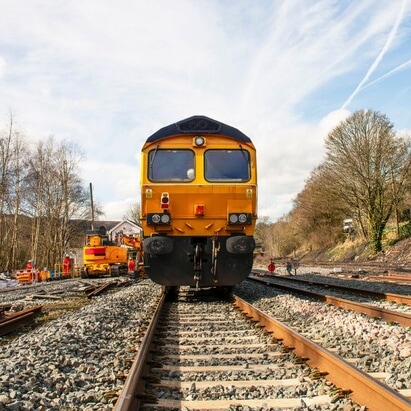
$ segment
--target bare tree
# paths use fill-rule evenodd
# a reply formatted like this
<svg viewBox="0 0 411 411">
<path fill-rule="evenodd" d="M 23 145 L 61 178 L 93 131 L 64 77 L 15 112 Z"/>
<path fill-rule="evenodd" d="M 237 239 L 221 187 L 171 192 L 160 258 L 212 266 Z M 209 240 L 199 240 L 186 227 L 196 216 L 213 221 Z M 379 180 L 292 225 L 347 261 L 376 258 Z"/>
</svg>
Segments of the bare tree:
<svg viewBox="0 0 411 411">
<path fill-rule="evenodd" d="M 27 198 L 26 205 L 27 214 L 32 218 L 32 228 L 31 255 L 39 266 L 53 267 L 55 263 L 61 261 L 64 254 L 71 247 L 70 241 L 75 233 L 72 231 L 75 226 L 69 223 L 73 219 L 85 218 L 88 213 L 89 207 L 88 193 L 82 186 L 82 182 L 77 173 L 77 167 L 82 155 L 77 147 L 71 143 L 65 142 L 58 143 L 51 137 L 45 143 L 40 141 L 30 163 L 30 172 L 26 182 L 32 195 Z"/>
<path fill-rule="evenodd" d="M 295 229 L 292 218 L 291 219 L 289 213 L 274 223 L 271 223 L 268 217 L 259 218 L 255 228 L 254 236 L 257 244 L 261 244 L 265 255 L 271 258 L 282 258 L 294 252 L 299 247 L 300 243 L 299 239 L 295 234 Z"/>
<path fill-rule="evenodd" d="M 9 231 L 7 222 L 8 210 L 7 203 L 8 205 L 9 195 L 11 188 L 11 180 L 12 156 L 12 145 L 14 130 L 13 115 L 10 113 L 8 126 L 2 133 L 0 137 L 0 242 L 1 246 L 0 250 L 0 260 L 2 268 L 7 268 L 7 254 L 9 239 Z"/>
<path fill-rule="evenodd" d="M 350 210 L 334 190 L 335 184 L 334 180 L 335 176 L 329 173 L 327 168 L 323 165 L 321 165 L 313 170 L 303 189 L 298 195 L 294 201 L 294 206 L 291 215 L 296 234 L 301 239 L 300 241 L 308 246 L 308 248 L 317 248 L 326 246 L 334 243 L 338 239 L 342 232 L 342 223 L 347 214 L 350 215 Z"/>
<path fill-rule="evenodd" d="M 140 203 L 135 203 L 128 209 L 126 213 L 123 217 L 123 219 L 127 219 L 139 225 L 141 225 L 141 208 Z"/>
<path fill-rule="evenodd" d="M 294 254 L 301 244 L 300 239 L 297 233 L 293 219 L 291 217 L 290 213 L 284 216 L 272 225 L 269 230 L 269 237 L 271 240 L 272 253 L 271 255 L 275 257 L 279 257 L 283 258 L 292 254 Z"/>
<path fill-rule="evenodd" d="M 18 247 L 19 240 L 22 236 L 18 233 L 24 227 L 20 227 L 21 222 L 20 213 L 22 196 L 24 196 L 23 183 L 26 173 L 27 168 L 26 166 L 28 154 L 25 141 L 15 124 L 14 115 L 10 112 L 7 125 L 0 135 L 0 266 L 4 269 L 10 271 L 15 265 L 17 261 L 19 252 Z"/>
<path fill-rule="evenodd" d="M 11 112 L 5 126 L 0 131 L 0 270 L 11 270 L 26 263 L 28 259 L 33 259 L 39 268 L 45 266 L 52 268 L 56 262 L 60 262 L 63 256 L 70 248 L 77 247 L 83 226 L 78 222 L 88 218 L 90 208 L 88 195 L 78 174 L 78 164 L 84 158 L 79 148 L 69 141 L 57 142 L 53 137 L 30 146 L 16 125 L 14 116 Z M 97 213 L 101 214 L 98 207 Z"/>
<path fill-rule="evenodd" d="M 256 225 L 255 224 L 254 236 L 256 243 L 263 249 L 264 253 L 268 252 L 271 256 L 271 247 L 270 240 L 268 234 L 271 224 L 270 220 L 268 216 L 258 218 Z"/>
<path fill-rule="evenodd" d="M 382 235 L 387 222 L 396 206 L 404 197 L 411 164 L 410 149 L 410 140 L 398 137 L 394 131 L 393 126 L 386 116 L 378 112 L 369 110 L 362 110 L 356 112 L 329 133 L 326 139 L 325 145 L 327 153 L 324 166 L 329 176 L 332 176 L 334 194 L 339 198 L 349 207 L 363 229 L 375 252 L 382 251 Z"/>
<path fill-rule="evenodd" d="M 18 260 L 19 247 L 22 236 L 18 234 L 21 230 L 25 230 L 20 217 L 22 199 L 25 195 L 24 187 L 24 183 L 27 173 L 27 165 L 29 152 L 27 148 L 26 142 L 22 135 L 16 131 L 13 146 L 13 163 L 11 179 L 14 188 L 10 194 L 10 213 L 13 217 L 11 232 L 10 247 L 10 251 L 7 266 L 9 271 L 14 267 L 15 267 Z"/>
</svg>

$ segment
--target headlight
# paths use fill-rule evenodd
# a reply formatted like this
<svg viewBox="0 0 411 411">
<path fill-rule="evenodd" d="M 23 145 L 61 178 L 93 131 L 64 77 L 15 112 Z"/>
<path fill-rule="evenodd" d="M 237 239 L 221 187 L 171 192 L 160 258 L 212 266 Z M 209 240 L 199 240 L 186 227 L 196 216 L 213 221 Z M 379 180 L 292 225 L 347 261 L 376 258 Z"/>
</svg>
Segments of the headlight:
<svg viewBox="0 0 411 411">
<path fill-rule="evenodd" d="M 246 214 L 240 214 L 238 218 L 240 223 L 244 224 L 245 222 L 246 224 L 247 218 Z"/>
<path fill-rule="evenodd" d="M 168 214 L 162 214 L 161 217 L 161 222 L 164 224 L 168 224 L 170 221 L 170 215 Z"/>
<path fill-rule="evenodd" d="M 235 214 L 230 214 L 229 217 L 229 222 L 232 224 L 236 224 L 238 220 L 238 216 Z"/>
<path fill-rule="evenodd" d="M 147 224 L 150 225 L 166 225 L 170 224 L 171 220 L 171 215 L 168 213 L 148 213 L 147 216 Z"/>
<path fill-rule="evenodd" d="M 161 219 L 159 214 L 154 214 L 151 219 L 153 223 L 157 223 L 156 224 L 160 222 Z"/>
<path fill-rule="evenodd" d="M 228 223 L 232 225 L 238 224 L 247 225 L 251 225 L 252 223 L 252 217 L 251 213 L 230 213 L 228 216 Z"/>
</svg>

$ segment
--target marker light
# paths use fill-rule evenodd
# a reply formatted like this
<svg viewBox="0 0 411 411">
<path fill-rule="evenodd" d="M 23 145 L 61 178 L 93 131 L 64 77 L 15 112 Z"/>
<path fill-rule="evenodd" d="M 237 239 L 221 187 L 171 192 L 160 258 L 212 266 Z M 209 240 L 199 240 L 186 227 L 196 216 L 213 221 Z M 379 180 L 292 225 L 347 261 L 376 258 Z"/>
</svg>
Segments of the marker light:
<svg viewBox="0 0 411 411">
<path fill-rule="evenodd" d="M 151 219 L 153 223 L 157 223 L 156 224 L 160 222 L 161 218 L 159 214 L 153 214 Z"/>
<path fill-rule="evenodd" d="M 164 209 L 168 209 L 169 207 L 169 193 L 165 192 L 161 194 L 161 208 Z"/>
<path fill-rule="evenodd" d="M 203 216 L 204 214 L 204 204 L 196 204 L 194 207 L 195 211 L 195 215 L 199 216 Z"/>
</svg>

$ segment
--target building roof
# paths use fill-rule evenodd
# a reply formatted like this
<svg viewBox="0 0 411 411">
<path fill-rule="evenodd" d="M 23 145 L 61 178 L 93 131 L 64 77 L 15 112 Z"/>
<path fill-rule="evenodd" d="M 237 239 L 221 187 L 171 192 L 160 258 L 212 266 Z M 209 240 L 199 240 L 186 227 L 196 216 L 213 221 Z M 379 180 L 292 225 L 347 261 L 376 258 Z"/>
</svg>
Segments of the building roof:
<svg viewBox="0 0 411 411">
<path fill-rule="evenodd" d="M 142 227 L 135 223 L 130 220 L 126 220 L 119 222 L 108 230 L 106 230 L 110 233 L 114 233 L 113 232 L 119 231 L 126 225 L 130 227 L 134 232 L 138 233 L 142 231 Z"/>
</svg>

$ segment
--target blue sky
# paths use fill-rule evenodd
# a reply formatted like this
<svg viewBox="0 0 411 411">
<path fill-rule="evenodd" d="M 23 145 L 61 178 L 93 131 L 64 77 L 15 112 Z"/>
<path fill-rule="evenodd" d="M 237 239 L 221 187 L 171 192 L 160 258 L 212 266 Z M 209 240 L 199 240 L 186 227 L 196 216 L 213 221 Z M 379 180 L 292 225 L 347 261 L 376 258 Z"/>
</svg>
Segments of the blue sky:
<svg viewBox="0 0 411 411">
<path fill-rule="evenodd" d="M 49 136 L 74 141 L 87 154 L 80 171 L 85 187 L 93 182 L 94 198 L 103 208 L 106 219 L 120 219 L 131 205 L 139 201 L 139 152 L 146 138 L 159 128 L 193 115 L 202 114 L 236 127 L 252 138 L 258 150 L 259 185 L 259 216 L 276 220 L 291 210 L 293 200 L 302 189 L 312 169 L 324 159 L 323 143 L 328 132 L 354 110 L 367 108 L 385 113 L 399 132 L 411 133 L 411 0 L 253 0 L 161 0 L 152 2 L 139 0 L 0 0 L 0 126 L 4 128 L 10 109 L 29 140 L 45 139 Z"/>
</svg>

